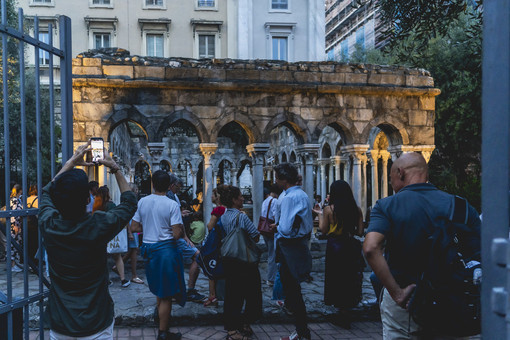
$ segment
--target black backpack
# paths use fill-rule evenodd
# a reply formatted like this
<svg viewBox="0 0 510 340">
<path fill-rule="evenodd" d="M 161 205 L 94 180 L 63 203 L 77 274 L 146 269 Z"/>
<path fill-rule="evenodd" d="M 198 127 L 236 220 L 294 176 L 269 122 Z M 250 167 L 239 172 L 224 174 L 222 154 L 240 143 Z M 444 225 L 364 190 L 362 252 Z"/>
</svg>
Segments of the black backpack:
<svg viewBox="0 0 510 340">
<path fill-rule="evenodd" d="M 449 219 L 440 225 L 436 225 L 429 238 L 430 244 L 430 250 L 429 257 L 424 270 L 419 279 L 415 290 L 409 302 L 408 310 L 413 319 L 425 331 L 419 332 L 425 335 L 444 335 L 461 337 L 479 334 L 481 330 L 481 279 L 482 271 L 479 256 L 479 252 L 468 257 L 463 254 L 462 226 L 466 227 L 468 219 L 468 204 L 465 199 L 455 196 L 455 202 Z"/>
</svg>

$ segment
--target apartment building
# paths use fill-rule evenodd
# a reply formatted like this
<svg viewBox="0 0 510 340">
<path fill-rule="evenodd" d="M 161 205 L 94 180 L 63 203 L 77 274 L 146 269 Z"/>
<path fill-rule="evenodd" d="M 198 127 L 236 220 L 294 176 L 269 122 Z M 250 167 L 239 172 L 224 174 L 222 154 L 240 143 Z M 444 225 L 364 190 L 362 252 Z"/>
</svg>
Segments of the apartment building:
<svg viewBox="0 0 510 340">
<path fill-rule="evenodd" d="M 119 47 L 129 50 L 132 55 L 167 57 L 209 58 L 278 59 L 291 61 L 308 60 L 324 60 L 324 27 L 325 23 L 324 0 L 127 0 L 19 0 L 19 4 L 29 18 L 37 15 L 39 19 L 39 38 L 49 42 L 48 23 L 57 26 L 59 14 L 69 16 L 72 20 L 73 55 L 92 49 L 107 47 Z M 49 64 L 49 56 L 41 51 L 39 58 L 41 65 Z M 54 29 L 52 38 L 54 45 L 59 46 L 59 30 Z"/>
</svg>

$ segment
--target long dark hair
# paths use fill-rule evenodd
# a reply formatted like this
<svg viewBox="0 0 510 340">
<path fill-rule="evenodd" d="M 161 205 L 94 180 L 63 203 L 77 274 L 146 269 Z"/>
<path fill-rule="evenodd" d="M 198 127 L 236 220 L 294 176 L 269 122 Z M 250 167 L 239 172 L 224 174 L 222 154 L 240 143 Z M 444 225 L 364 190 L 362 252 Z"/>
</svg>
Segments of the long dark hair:
<svg viewBox="0 0 510 340">
<path fill-rule="evenodd" d="M 331 184 L 330 191 L 330 204 L 334 205 L 334 215 L 335 219 L 339 224 L 339 226 L 343 226 L 345 231 L 352 234 L 356 231 L 359 219 L 359 211 L 351 189 L 348 183 L 342 180 L 337 180 Z"/>
</svg>

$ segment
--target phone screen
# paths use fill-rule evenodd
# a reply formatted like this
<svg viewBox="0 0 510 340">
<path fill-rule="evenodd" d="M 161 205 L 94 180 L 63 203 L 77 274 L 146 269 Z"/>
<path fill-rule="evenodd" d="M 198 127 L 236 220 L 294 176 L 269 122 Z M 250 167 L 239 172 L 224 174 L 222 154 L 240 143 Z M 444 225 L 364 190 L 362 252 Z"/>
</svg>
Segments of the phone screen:
<svg viewBox="0 0 510 340">
<path fill-rule="evenodd" d="M 91 141 L 92 155 L 92 162 L 98 162 L 98 160 L 100 160 L 104 159 L 104 141 L 101 139 L 92 139 Z"/>
</svg>

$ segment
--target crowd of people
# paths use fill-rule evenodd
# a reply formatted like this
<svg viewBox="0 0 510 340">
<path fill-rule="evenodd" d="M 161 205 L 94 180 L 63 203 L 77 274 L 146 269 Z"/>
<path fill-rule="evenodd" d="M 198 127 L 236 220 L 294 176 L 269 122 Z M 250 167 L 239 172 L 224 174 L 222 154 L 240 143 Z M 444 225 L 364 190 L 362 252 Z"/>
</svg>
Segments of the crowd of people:
<svg viewBox="0 0 510 340">
<path fill-rule="evenodd" d="M 426 162 L 420 154 L 405 154 L 394 163 L 390 173 L 392 186 L 397 194 L 375 204 L 363 246 L 359 237 L 365 234 L 364 217 L 347 182 L 338 179 L 331 184 L 326 205 L 318 199 L 313 207 L 308 196 L 300 187 L 302 179 L 294 165 L 285 162 L 274 167 L 276 182 L 266 190 L 258 227 L 243 211 L 244 198 L 238 186 L 220 185 L 213 190 L 212 199 L 214 206 L 208 224 L 204 224 L 200 202 L 194 202 L 193 208 L 187 207 L 177 198 L 184 182 L 175 175 L 159 170 L 152 174 L 153 193 L 137 200 L 136 187 L 127 183 L 118 166 L 107 154 L 99 163 L 107 167 L 116 179 L 121 195 L 119 204 L 115 205 L 111 200 L 108 188 L 88 179 L 84 171 L 75 169 L 74 166 L 95 166 L 83 159 L 90 148 L 88 144 L 79 147 L 57 175 L 43 190 L 38 203 L 34 191 L 28 200 L 32 206 L 40 208 L 39 223 L 47 253 L 51 283 L 48 310 L 52 339 L 92 336 L 98 339 L 111 339 L 113 327 L 113 302 L 107 289 L 110 284 L 106 246 L 118 233 L 126 232 L 128 236 L 127 254 L 111 254 L 116 264 L 111 270 L 119 275 L 122 288 L 132 283 L 144 284 L 136 270 L 138 253 L 144 258 L 147 285 L 156 298 L 155 317 L 159 331 L 157 339 L 180 339 L 182 334 L 169 332 L 173 302 L 183 306 L 188 301 L 203 303 L 205 307 L 218 305 L 217 281 L 222 278 L 225 283 L 223 316 L 226 338 L 232 340 L 251 339 L 254 333 L 250 326 L 262 317 L 262 283 L 273 288 L 273 299 L 291 314 L 296 330 L 281 340 L 310 339 L 305 302 L 301 290 L 301 283 L 311 280 L 312 259 L 310 249 L 310 241 L 315 218 L 322 237 L 327 239 L 325 267 L 324 303 L 337 308 L 334 323 L 350 329 L 352 310 L 360 302 L 363 271 L 366 265 L 362 252 L 377 276 L 375 290 L 380 292 L 384 339 L 411 338 L 411 333 L 419 328 L 411 319 L 405 308 L 411 295 L 425 255 L 416 252 L 427 242 L 423 232 L 428 226 L 428 219 L 444 215 L 451 195 L 438 190 L 429 183 Z M 200 271 L 199 260 L 200 248 L 214 229 L 223 240 L 234 239 L 229 245 L 241 244 L 240 249 L 226 249 L 221 245 L 223 273 L 220 278 L 209 276 L 209 296 L 201 295 L 195 287 Z M 261 234 L 267 249 L 267 275 L 261 279 L 258 260 L 249 260 L 250 245 L 258 242 Z M 480 222 L 475 210 L 469 205 L 470 219 L 466 222 L 473 234 L 479 235 Z M 11 197 L 10 209 L 21 209 L 21 187 L 14 186 Z M 22 245 L 19 218 L 11 220 L 11 238 Z M 19 249 L 11 248 L 12 270 L 18 272 L 21 261 Z M 129 260 L 131 264 L 131 279 L 126 279 L 124 263 Z M 189 264 L 189 276 L 186 284 L 183 268 Z M 472 250 L 474 254 L 480 253 L 475 243 Z M 388 261 L 385 252 L 391 254 Z"/>
</svg>

